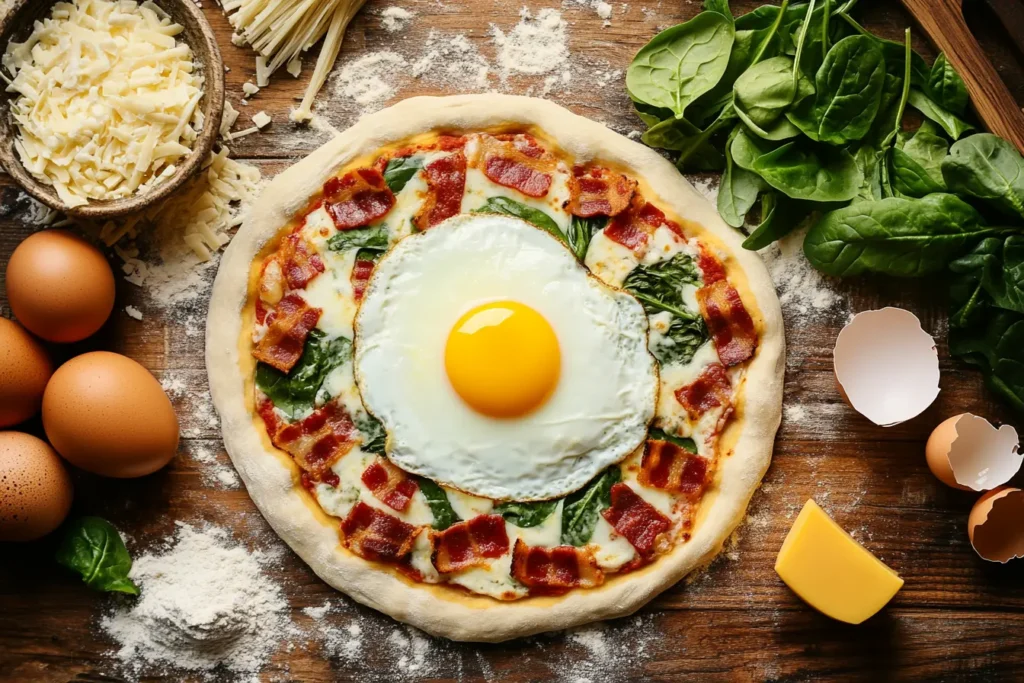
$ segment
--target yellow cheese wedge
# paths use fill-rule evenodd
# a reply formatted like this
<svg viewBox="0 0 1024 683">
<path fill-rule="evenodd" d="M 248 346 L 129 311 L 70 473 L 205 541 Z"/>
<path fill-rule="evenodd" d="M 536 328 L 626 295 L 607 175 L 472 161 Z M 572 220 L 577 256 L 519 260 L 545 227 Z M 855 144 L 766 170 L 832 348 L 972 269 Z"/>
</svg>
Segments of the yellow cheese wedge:
<svg viewBox="0 0 1024 683">
<path fill-rule="evenodd" d="M 808 500 L 792 527 L 784 542 L 777 559 L 775 569 L 784 582 L 808 604 L 830 617 L 851 624 L 861 623 L 881 610 L 905 583 L 898 575 L 857 542 L 838 525 L 812 500 Z"/>
</svg>

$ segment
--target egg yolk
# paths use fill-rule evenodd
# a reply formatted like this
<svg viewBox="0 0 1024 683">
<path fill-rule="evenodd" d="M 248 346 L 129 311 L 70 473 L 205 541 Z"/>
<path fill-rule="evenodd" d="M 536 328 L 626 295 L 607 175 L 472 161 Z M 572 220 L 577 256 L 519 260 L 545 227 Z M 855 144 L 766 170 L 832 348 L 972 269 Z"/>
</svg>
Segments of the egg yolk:
<svg viewBox="0 0 1024 683">
<path fill-rule="evenodd" d="M 540 407 L 553 393 L 558 382 L 561 364 L 558 340 L 549 322 L 535 310 L 518 302 L 500 301 L 477 306 L 462 316 L 450 332 L 445 349 L 445 361 L 447 376 L 458 395 L 477 412 L 497 419 L 522 416 Z"/>
</svg>

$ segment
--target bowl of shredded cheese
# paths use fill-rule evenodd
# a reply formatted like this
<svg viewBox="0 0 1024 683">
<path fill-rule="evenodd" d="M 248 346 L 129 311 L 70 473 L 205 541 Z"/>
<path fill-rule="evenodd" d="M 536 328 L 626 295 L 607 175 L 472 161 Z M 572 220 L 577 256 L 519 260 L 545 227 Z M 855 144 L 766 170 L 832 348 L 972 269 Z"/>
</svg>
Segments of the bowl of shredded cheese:
<svg viewBox="0 0 1024 683">
<path fill-rule="evenodd" d="M 104 219 L 139 211 L 166 198 L 202 167 L 214 146 L 224 108 L 224 65 L 214 34 L 194 0 L 14 0 L 0 22 L 3 53 L 0 76 L 7 84 L 0 92 L 0 163 L 28 193 L 51 208 L 83 218 Z"/>
</svg>

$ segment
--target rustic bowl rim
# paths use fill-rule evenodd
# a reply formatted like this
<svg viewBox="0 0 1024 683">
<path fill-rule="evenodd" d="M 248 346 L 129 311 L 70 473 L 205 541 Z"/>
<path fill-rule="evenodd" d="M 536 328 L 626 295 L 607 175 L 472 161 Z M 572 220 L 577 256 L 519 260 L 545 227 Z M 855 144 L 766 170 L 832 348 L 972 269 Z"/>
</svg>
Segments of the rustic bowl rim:
<svg viewBox="0 0 1024 683">
<path fill-rule="evenodd" d="M 224 110 L 224 62 L 214 32 L 200 9 L 193 0 L 151 0 L 155 5 L 173 14 L 176 21 L 182 23 L 191 39 L 180 38 L 191 46 L 195 60 L 204 75 L 203 96 L 200 104 L 204 113 L 204 126 L 192 147 L 192 151 L 179 163 L 174 174 L 145 193 L 120 199 L 103 201 L 91 200 L 87 205 L 71 208 L 62 202 L 51 186 L 40 182 L 25 169 L 14 147 L 17 126 L 0 121 L 0 163 L 24 191 L 48 207 L 74 217 L 96 220 L 103 220 L 141 211 L 166 199 L 202 168 L 214 147 L 219 131 Z M 6 51 L 9 43 L 44 6 L 48 9 L 61 0 L 13 0 L 7 13 L 0 17 L 0 50 Z M 12 98 L 0 85 L 0 117 L 7 119 Z M 191 41 L 201 35 L 200 45 Z"/>
</svg>

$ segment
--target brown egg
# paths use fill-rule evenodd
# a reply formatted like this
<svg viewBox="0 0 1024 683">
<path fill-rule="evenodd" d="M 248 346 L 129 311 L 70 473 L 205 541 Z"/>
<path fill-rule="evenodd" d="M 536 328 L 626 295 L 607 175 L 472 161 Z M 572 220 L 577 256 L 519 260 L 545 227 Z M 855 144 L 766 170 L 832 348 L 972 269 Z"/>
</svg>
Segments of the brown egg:
<svg viewBox="0 0 1024 683">
<path fill-rule="evenodd" d="M 114 276 L 109 264 L 101 252 L 83 239 L 64 230 L 47 230 L 30 235 L 13 252 L 6 270 L 6 284 L 9 303 L 15 316 L 28 330 L 48 341 L 64 343 L 79 341 L 93 334 L 100 329 L 113 310 L 115 293 Z"/>
<path fill-rule="evenodd" d="M 1024 516 L 1024 492 L 1017 488 L 1003 486 L 989 491 L 980 497 L 971 510 L 968 520 L 968 535 L 973 547 L 980 557 L 989 561 L 1004 563 L 1015 558 L 1024 557 L 1024 525 L 1020 524 Z"/>
<path fill-rule="evenodd" d="M 0 541 L 29 541 L 42 537 L 57 528 L 68 514 L 73 499 L 73 486 L 69 475 L 58 455 L 42 440 L 22 432 L 0 432 Z"/>
<path fill-rule="evenodd" d="M 53 447 L 71 463 L 85 470 L 105 476 L 123 478 L 145 476 L 165 466 L 176 452 L 179 438 L 178 422 L 171 403 L 158 382 L 143 366 L 122 355 L 100 351 L 75 357 L 56 370 L 47 387 L 43 398 L 42 415 L 45 431 Z"/>
<path fill-rule="evenodd" d="M 9 427 L 28 419 L 39 412 L 45 387 L 53 371 L 51 362 L 46 352 L 38 342 L 18 324 L 0 317 L 0 427 Z"/>
<path fill-rule="evenodd" d="M 948 456 L 953 442 L 957 437 L 956 424 L 964 415 L 960 414 L 952 417 L 942 422 L 931 434 L 926 444 L 925 453 L 927 464 L 932 473 L 943 483 L 950 487 L 962 490 L 973 490 L 969 487 L 958 483 L 955 478 Z"/>
</svg>

